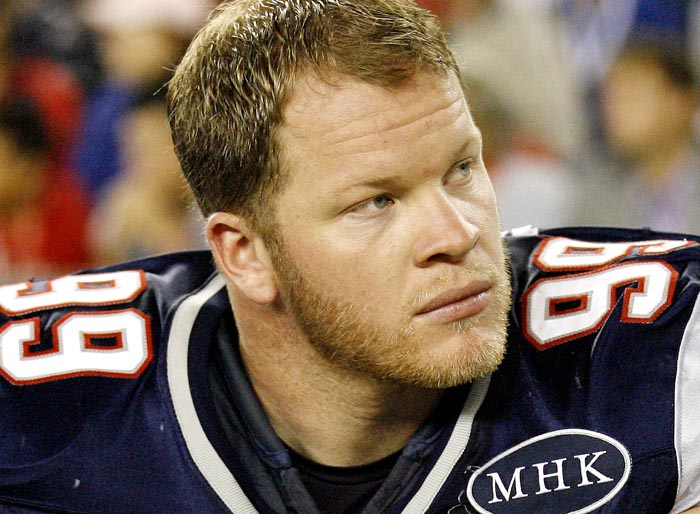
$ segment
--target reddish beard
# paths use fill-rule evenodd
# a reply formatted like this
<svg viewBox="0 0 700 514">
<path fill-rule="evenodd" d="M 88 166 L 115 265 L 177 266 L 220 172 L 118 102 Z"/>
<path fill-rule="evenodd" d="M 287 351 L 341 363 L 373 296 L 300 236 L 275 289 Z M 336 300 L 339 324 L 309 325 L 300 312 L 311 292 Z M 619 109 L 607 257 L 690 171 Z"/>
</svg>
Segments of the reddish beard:
<svg viewBox="0 0 700 514">
<path fill-rule="evenodd" d="M 431 343 L 417 334 L 408 311 L 401 322 L 394 324 L 378 321 L 372 305 L 358 305 L 325 291 L 311 273 L 302 270 L 292 257 L 283 241 L 277 236 L 267 238 L 266 244 L 277 273 L 283 303 L 313 348 L 330 364 L 344 371 L 382 380 L 428 388 L 445 388 L 472 381 L 494 370 L 502 360 L 505 349 L 507 314 L 510 304 L 510 284 L 507 263 L 482 265 L 455 271 L 438 279 L 408 302 L 407 309 L 415 307 L 451 284 L 464 283 L 465 275 L 487 279 L 493 284 L 491 305 L 480 314 L 449 324 L 449 330 L 463 336 L 464 342 L 448 355 L 435 355 L 430 349 Z M 486 326 L 488 337 L 481 334 Z"/>
</svg>

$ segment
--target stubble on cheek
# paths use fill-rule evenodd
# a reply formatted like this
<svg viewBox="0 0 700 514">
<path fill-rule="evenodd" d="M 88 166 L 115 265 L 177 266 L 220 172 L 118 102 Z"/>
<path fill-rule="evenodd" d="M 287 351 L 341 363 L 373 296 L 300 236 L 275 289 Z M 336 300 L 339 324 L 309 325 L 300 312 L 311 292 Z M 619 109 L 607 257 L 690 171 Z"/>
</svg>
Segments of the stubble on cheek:
<svg viewBox="0 0 700 514">
<path fill-rule="evenodd" d="M 288 307 L 313 348 L 330 364 L 339 369 L 377 379 L 435 388 L 450 387 L 473 380 L 495 369 L 502 359 L 505 345 L 506 314 L 510 296 L 508 282 L 499 273 L 498 268 L 494 266 L 478 272 L 481 277 L 485 272 L 493 277 L 494 287 L 490 305 L 484 312 L 446 325 L 442 331 L 423 333 L 411 322 L 412 306 L 419 304 L 456 280 L 454 273 L 441 277 L 430 288 L 415 295 L 399 318 L 393 322 L 382 317 L 378 309 L 371 308 L 381 306 L 381 302 L 360 307 L 323 292 L 303 271 L 286 267 L 284 281 Z M 457 344 L 452 344 L 448 352 L 434 350 L 432 337 L 447 338 L 446 331 L 459 336 Z"/>
<path fill-rule="evenodd" d="M 439 346 L 431 347 L 431 341 L 422 341 L 428 357 L 423 362 L 424 372 L 418 376 L 419 382 L 429 387 L 447 388 L 473 381 L 495 370 L 504 358 L 506 345 L 508 317 L 511 300 L 510 278 L 506 262 L 505 266 L 488 265 L 480 267 L 478 273 L 480 277 L 488 276 L 492 284 L 489 304 L 485 310 L 475 315 L 444 325 L 445 330 L 451 332 L 453 336 L 445 348 Z M 447 283 L 456 284 L 454 277 L 446 277 Z"/>
<path fill-rule="evenodd" d="M 383 380 L 432 388 L 450 387 L 473 380 L 495 369 L 504 355 L 507 312 L 510 301 L 510 284 L 507 271 L 497 265 L 483 265 L 464 270 L 454 270 L 435 279 L 424 289 L 413 295 L 395 319 L 382 319 L 381 311 L 384 306 L 379 300 L 362 304 L 353 303 L 329 292 L 327 287 L 311 273 L 300 269 L 283 245 L 272 251 L 280 282 L 283 302 L 310 344 L 328 364 L 343 371 Z M 423 336 L 412 321 L 412 314 L 417 307 L 454 284 L 463 284 L 471 279 L 486 278 L 492 282 L 492 297 L 487 309 L 479 314 L 446 325 L 441 334 L 433 332 Z M 445 331 L 459 335 L 459 343 L 449 347 L 447 352 L 433 351 L 433 337 L 445 337 Z"/>
</svg>

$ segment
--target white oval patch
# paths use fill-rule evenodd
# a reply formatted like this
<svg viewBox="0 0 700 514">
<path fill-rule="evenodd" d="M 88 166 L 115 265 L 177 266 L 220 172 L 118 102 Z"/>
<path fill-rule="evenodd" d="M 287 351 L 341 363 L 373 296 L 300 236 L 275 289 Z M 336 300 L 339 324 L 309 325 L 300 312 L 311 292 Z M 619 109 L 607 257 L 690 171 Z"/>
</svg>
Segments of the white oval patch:
<svg viewBox="0 0 700 514">
<path fill-rule="evenodd" d="M 467 495 L 472 506 L 481 514 L 523 513 L 554 514 L 564 513 L 581 514 L 593 511 L 611 500 L 627 482 L 631 467 L 631 459 L 628 451 L 621 443 L 603 434 L 583 429 L 565 429 L 544 434 L 525 441 L 492 459 L 472 475 L 467 485 Z"/>
</svg>

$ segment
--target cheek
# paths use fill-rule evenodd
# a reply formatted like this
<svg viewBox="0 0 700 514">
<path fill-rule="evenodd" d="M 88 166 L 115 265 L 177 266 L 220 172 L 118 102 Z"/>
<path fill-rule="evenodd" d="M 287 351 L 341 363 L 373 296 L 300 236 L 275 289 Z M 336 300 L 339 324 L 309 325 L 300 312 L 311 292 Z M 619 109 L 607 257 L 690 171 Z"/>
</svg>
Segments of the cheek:
<svg viewBox="0 0 700 514">
<path fill-rule="evenodd" d="M 368 312 L 379 310 L 388 315 L 392 305 L 399 305 L 403 291 L 402 287 L 406 282 L 405 277 L 401 277 L 403 251 L 400 242 L 394 240 L 387 234 L 380 244 L 331 240 L 321 240 L 312 248 L 304 252 L 305 257 L 298 253 L 294 257 L 310 279 L 314 281 L 323 292 L 346 303 L 351 303 Z"/>
<path fill-rule="evenodd" d="M 492 235 L 497 236 L 500 240 L 500 219 L 497 200 L 490 178 L 486 175 L 482 196 L 484 218 L 482 227 L 487 235 Z"/>
<path fill-rule="evenodd" d="M 484 174 L 478 185 L 467 197 L 460 199 L 458 207 L 468 222 L 480 228 L 482 232 L 482 235 L 500 231 L 500 223 L 497 200 L 490 180 L 487 174 Z"/>
<path fill-rule="evenodd" d="M 384 303 L 391 300 L 396 301 L 396 285 L 402 282 L 397 278 L 399 267 L 391 256 L 375 253 L 370 256 L 365 254 L 355 256 L 351 258 L 339 260 L 339 265 L 329 268 L 326 275 L 330 280 L 330 290 L 335 291 L 340 297 L 344 297 L 356 303 L 367 306 L 379 303 Z"/>
</svg>

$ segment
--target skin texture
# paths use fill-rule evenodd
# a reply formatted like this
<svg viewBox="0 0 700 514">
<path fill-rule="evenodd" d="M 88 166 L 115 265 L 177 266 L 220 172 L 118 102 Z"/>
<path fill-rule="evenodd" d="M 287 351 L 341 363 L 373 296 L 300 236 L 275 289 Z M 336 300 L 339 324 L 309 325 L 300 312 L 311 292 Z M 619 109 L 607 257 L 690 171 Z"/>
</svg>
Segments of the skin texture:
<svg viewBox="0 0 700 514">
<path fill-rule="evenodd" d="M 480 161 L 480 136 L 468 113 L 457 80 L 437 81 L 423 77 L 396 93 L 353 81 L 340 88 L 309 79 L 286 110 L 286 124 L 281 135 L 285 164 L 294 171 L 292 181 L 278 200 L 277 217 L 284 246 L 271 245 L 284 296 L 290 299 L 293 314 L 308 335 L 312 345 L 330 361 L 377 378 L 413 382 L 426 387 L 443 387 L 465 382 L 493 368 L 500 359 L 506 283 L 495 203 L 489 181 Z M 447 312 L 418 313 L 437 295 L 463 288 L 484 294 L 472 300 L 473 316 Z"/>
</svg>

